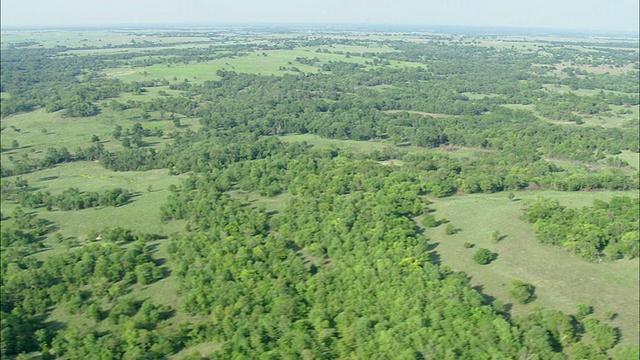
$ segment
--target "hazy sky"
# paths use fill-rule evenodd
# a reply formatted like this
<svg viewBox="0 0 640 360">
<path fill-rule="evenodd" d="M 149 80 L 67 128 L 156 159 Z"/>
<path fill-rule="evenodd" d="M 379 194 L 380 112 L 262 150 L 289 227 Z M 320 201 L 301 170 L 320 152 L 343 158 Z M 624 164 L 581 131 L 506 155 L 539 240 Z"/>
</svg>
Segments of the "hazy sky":
<svg viewBox="0 0 640 360">
<path fill-rule="evenodd" d="M 113 25 L 124 24 L 205 23 L 328 23 L 433 25 L 452 25 L 553 28 L 639 32 L 639 0 L 421 0 L 208 0 L 0 0 L 2 27 L 23 25 L 36 26 Z"/>
</svg>

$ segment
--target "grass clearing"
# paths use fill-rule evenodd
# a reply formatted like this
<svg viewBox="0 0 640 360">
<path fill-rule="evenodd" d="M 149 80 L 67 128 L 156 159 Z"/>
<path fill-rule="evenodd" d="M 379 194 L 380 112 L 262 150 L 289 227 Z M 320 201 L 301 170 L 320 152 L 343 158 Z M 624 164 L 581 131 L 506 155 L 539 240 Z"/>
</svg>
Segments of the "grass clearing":
<svg viewBox="0 0 640 360">
<path fill-rule="evenodd" d="M 607 90 L 601 89 L 578 89 L 576 90 L 567 85 L 553 84 L 544 84 L 543 87 L 548 90 L 555 93 L 572 93 L 579 96 L 592 96 L 597 95 L 601 92 L 604 92 L 606 94 L 612 93 L 618 95 L 633 95 L 635 94 L 630 94 L 618 91 Z"/>
<path fill-rule="evenodd" d="M 631 65 L 620 66 L 606 65 L 602 65 L 596 66 L 573 64 L 564 62 L 559 64 L 553 65 L 558 69 L 553 72 L 558 75 L 567 75 L 561 72 L 564 68 L 571 67 L 587 71 L 587 72 L 595 74 L 604 74 L 608 73 L 612 75 L 620 75 L 626 73 L 630 71 L 638 71 Z M 578 50 L 585 49 L 581 47 L 577 47 Z"/>
<path fill-rule="evenodd" d="M 627 162 L 629 165 L 637 170 L 640 169 L 640 155 L 639 153 L 635 153 L 627 150 L 623 150 L 620 154 L 616 155 L 615 156 Z"/>
<path fill-rule="evenodd" d="M 103 72 L 108 76 L 117 78 L 127 82 L 136 81 L 142 81 L 153 78 L 169 80 L 175 77 L 180 80 L 187 79 L 192 82 L 199 83 L 209 80 L 216 80 L 220 78 L 215 73 L 220 70 L 234 71 L 240 73 L 249 73 L 265 75 L 271 75 L 296 74 L 290 69 L 295 67 L 304 72 L 317 72 L 320 65 L 333 61 L 341 61 L 362 64 L 372 61 L 371 59 L 357 56 L 346 57 L 346 55 L 327 53 L 319 53 L 315 52 L 316 47 L 304 47 L 293 50 L 268 50 L 257 52 L 251 52 L 246 55 L 203 62 L 178 63 L 174 64 L 160 64 L 144 67 L 123 67 L 107 69 Z M 305 65 L 294 60 L 299 57 L 311 59 L 318 58 L 317 66 Z M 393 61 L 389 67 L 417 66 L 417 63 Z M 289 70 L 281 70 L 285 67 Z"/>
<path fill-rule="evenodd" d="M 349 140 L 331 139 L 320 137 L 319 135 L 309 134 L 293 134 L 291 135 L 278 136 L 279 139 L 284 142 L 305 142 L 317 149 L 327 149 L 340 148 L 358 151 L 370 152 L 376 150 L 381 150 L 395 147 L 393 144 L 381 141 L 365 141 Z"/>
<path fill-rule="evenodd" d="M 121 111 L 113 111 L 106 106 L 107 102 L 103 102 L 101 112 L 96 116 L 75 118 L 63 116 L 65 110 L 48 113 L 43 108 L 31 112 L 12 115 L 2 119 L 3 130 L 1 135 L 3 150 L 1 157 L 3 166 L 10 167 L 11 159 L 27 155 L 31 158 L 42 157 L 48 148 L 53 147 L 58 149 L 65 147 L 73 154 L 78 147 L 87 147 L 92 145 L 92 135 L 97 135 L 106 149 L 111 151 L 122 149 L 121 141 L 113 139 L 113 133 L 116 125 L 120 125 L 124 129 L 128 129 L 138 122 L 145 128 L 167 132 L 178 132 L 187 129 L 196 130 L 200 126 L 197 118 L 181 118 L 181 128 L 177 128 L 171 120 L 161 120 L 159 113 L 151 113 L 152 117 L 147 121 L 141 119 L 141 109 L 132 109 Z M 145 142 L 153 147 L 158 147 L 172 140 L 166 136 L 162 137 L 144 137 Z M 14 140 L 18 142 L 19 148 L 10 147 Z M 147 96 L 152 96 L 160 90 L 154 90 Z M 138 98 L 145 95 L 129 95 Z M 128 99 L 127 94 L 121 100 Z"/>
<path fill-rule="evenodd" d="M 64 237 L 72 236 L 83 239 L 89 231 L 106 227 L 120 226 L 143 232 L 165 235 L 184 229 L 184 221 L 175 221 L 167 223 L 160 222 L 160 207 L 165 201 L 169 194 L 168 187 L 172 184 L 178 185 L 183 176 L 169 176 L 166 170 L 153 170 L 142 172 L 113 172 L 103 168 L 100 164 L 92 162 L 75 162 L 23 175 L 22 178 L 28 181 L 30 186 L 41 191 L 48 191 L 55 195 L 71 187 L 76 187 L 83 191 L 99 191 L 119 187 L 139 193 L 130 203 L 119 207 L 92 208 L 75 211 L 55 211 L 49 212 L 42 208 L 33 210 L 38 216 L 54 222 Z M 2 202 L 2 214 L 10 214 L 16 205 L 12 203 Z"/>
<path fill-rule="evenodd" d="M 637 192 L 572 192 L 528 191 L 516 193 L 516 201 L 509 201 L 505 193 L 456 196 L 434 200 L 435 218 L 448 218 L 454 226 L 463 228 L 456 235 L 445 235 L 443 225 L 425 230 L 425 234 L 433 244 L 441 262 L 457 271 L 463 271 L 471 277 L 471 283 L 485 294 L 496 298 L 507 304 L 512 304 L 512 314 L 516 315 L 525 313 L 538 306 L 559 309 L 568 313 L 575 313 L 576 305 L 582 302 L 594 306 L 596 315 L 609 310 L 619 315 L 610 323 L 622 331 L 622 342 L 638 344 L 639 290 L 638 259 L 617 261 L 612 263 L 589 263 L 556 247 L 540 244 L 535 237 L 533 226 L 521 218 L 523 205 L 541 196 L 557 199 L 565 206 L 591 206 L 594 199 L 608 200 L 615 195 L 638 196 Z M 520 279 L 535 286 L 536 300 L 527 305 L 514 304 L 508 293 L 512 278 Z M 484 247 L 498 254 L 497 260 L 488 265 L 479 265 L 472 260 L 475 250 Z M 490 235 L 496 230 L 506 237 L 497 243 L 490 241 Z M 463 245 L 467 241 L 476 244 L 473 249 L 465 249 Z"/>
<path fill-rule="evenodd" d="M 456 115 L 452 115 L 436 113 L 432 113 L 420 111 L 398 110 L 386 110 L 382 113 L 389 114 L 406 113 L 413 114 L 417 114 L 425 116 L 430 116 L 434 118 L 456 117 L 459 117 Z"/>
<path fill-rule="evenodd" d="M 289 202 L 294 196 L 289 193 L 283 193 L 272 197 L 262 196 L 252 192 L 247 192 L 239 190 L 232 190 L 228 192 L 231 196 L 252 206 L 263 206 L 269 212 L 279 213 L 285 210 L 286 207 Z"/>
<path fill-rule="evenodd" d="M 396 149 L 410 153 L 439 152 L 444 153 L 453 158 L 466 158 L 475 156 L 481 153 L 488 153 L 493 151 L 486 149 L 479 149 L 464 147 L 456 147 L 448 148 L 444 146 L 437 148 L 429 148 L 421 147 L 409 144 L 400 144 L 396 145 L 385 140 L 370 141 L 346 140 L 325 138 L 312 134 L 290 134 L 277 137 L 284 142 L 304 142 L 318 149 L 336 149 L 340 148 L 358 152 L 365 152 L 369 153 L 376 150 L 381 151 L 387 149 Z M 395 159 L 390 162 L 382 162 L 390 165 L 392 161 L 394 165 L 402 164 L 400 160 Z"/>
</svg>

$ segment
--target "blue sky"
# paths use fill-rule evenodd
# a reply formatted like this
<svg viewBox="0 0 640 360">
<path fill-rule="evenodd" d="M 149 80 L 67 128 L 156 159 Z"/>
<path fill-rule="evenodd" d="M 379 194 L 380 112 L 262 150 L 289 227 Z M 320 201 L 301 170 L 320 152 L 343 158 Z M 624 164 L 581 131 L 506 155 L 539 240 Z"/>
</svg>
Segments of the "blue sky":
<svg viewBox="0 0 640 360">
<path fill-rule="evenodd" d="M 1 0 L 1 26 L 58 26 L 181 23 L 342 23 L 365 24 L 452 25 L 510 27 L 524 27 L 638 32 L 639 0 L 439 0 L 278 0 L 108 0 Z"/>
</svg>

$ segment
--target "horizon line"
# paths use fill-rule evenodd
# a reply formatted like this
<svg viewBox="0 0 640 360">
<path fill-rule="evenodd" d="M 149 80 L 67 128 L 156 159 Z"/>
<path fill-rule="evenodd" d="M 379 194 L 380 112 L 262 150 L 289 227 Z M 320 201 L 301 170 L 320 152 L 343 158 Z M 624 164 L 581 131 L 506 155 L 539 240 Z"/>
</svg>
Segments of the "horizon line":
<svg viewBox="0 0 640 360">
<path fill-rule="evenodd" d="M 160 23 L 144 23 L 130 24 L 124 23 L 98 24 L 48 25 L 0 25 L 0 30 L 4 31 L 19 30 L 86 30 L 131 29 L 146 29 L 153 30 L 159 27 L 174 29 L 187 27 L 188 28 L 202 27 L 215 28 L 244 27 L 270 27 L 274 26 L 295 28 L 300 27 L 322 28 L 335 27 L 368 28 L 382 27 L 418 31 L 453 29 L 497 30 L 501 32 L 510 31 L 523 31 L 552 33 L 556 35 L 560 32 L 570 33 L 574 35 L 580 34 L 584 36 L 593 35 L 621 35 L 635 37 L 640 37 L 640 30 L 617 30 L 587 29 L 529 26 L 480 25 L 423 24 L 366 23 L 352 23 L 292 22 L 224 22 L 214 23 L 192 22 L 178 22 Z"/>
</svg>

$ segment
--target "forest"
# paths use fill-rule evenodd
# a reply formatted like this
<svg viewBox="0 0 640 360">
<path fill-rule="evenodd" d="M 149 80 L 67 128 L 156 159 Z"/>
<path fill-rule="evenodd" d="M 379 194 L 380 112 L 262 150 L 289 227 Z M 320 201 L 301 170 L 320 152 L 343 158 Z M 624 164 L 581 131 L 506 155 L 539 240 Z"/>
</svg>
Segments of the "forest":
<svg viewBox="0 0 640 360">
<path fill-rule="evenodd" d="M 214 29 L 24 32 L 3 32 L 0 83 L 2 153 L 1 174 L 1 357 L 19 359 L 267 359 L 382 358 L 405 359 L 638 359 L 639 158 L 640 50 L 636 39 L 565 39 L 556 42 L 534 37 L 417 33 L 297 31 Z M 575 263 L 574 271 L 546 276 L 532 261 L 546 260 L 548 270 Z M 562 285 L 586 273 L 591 278 L 583 284 Z"/>
</svg>

